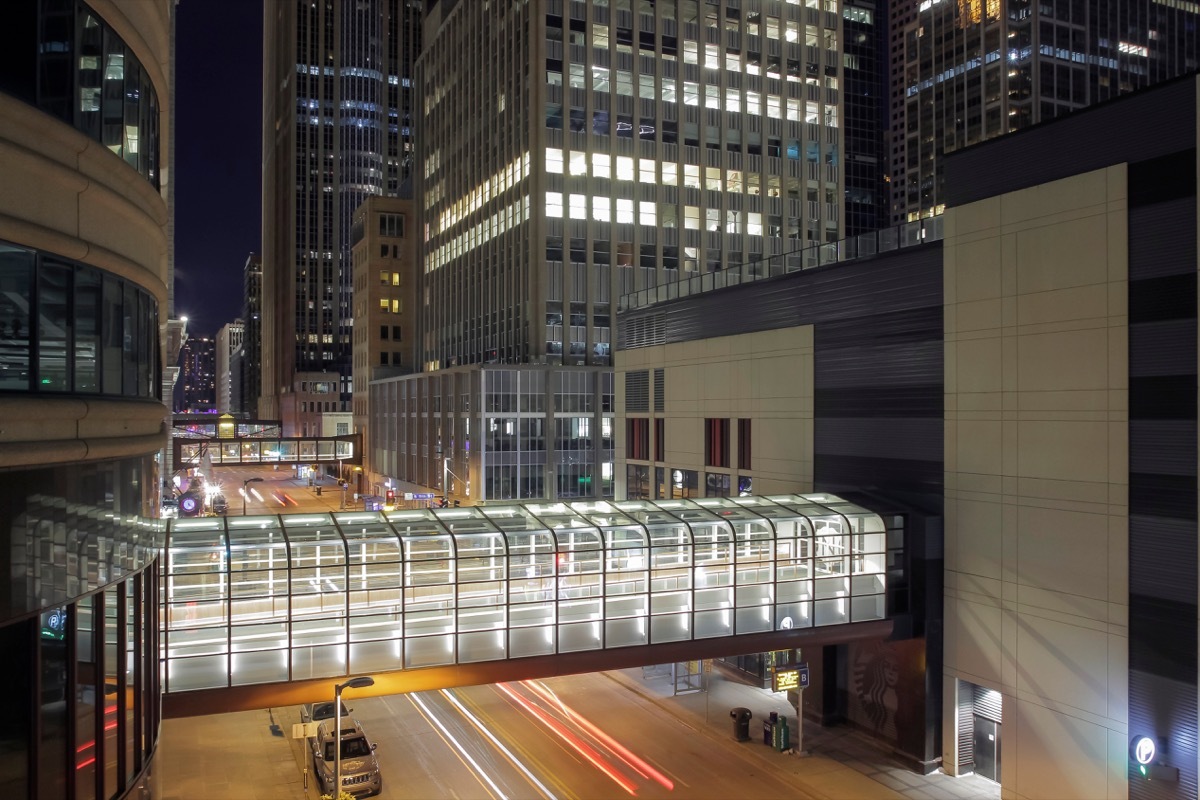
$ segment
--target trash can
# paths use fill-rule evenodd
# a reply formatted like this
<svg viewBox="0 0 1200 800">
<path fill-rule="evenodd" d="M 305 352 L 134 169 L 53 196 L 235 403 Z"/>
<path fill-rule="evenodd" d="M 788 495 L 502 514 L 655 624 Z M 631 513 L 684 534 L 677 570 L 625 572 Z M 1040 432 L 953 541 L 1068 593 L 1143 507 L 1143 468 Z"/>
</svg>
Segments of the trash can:
<svg viewBox="0 0 1200 800">
<path fill-rule="evenodd" d="M 322 492 L 322 488 L 319 484 L 316 488 L 316 494 L 317 496 L 321 496 Z"/>
<path fill-rule="evenodd" d="M 752 714 L 748 708 L 738 707 L 730 710 L 730 716 L 733 720 L 733 738 L 738 742 L 749 741 L 750 737 L 749 732 L 749 724 Z"/>
</svg>

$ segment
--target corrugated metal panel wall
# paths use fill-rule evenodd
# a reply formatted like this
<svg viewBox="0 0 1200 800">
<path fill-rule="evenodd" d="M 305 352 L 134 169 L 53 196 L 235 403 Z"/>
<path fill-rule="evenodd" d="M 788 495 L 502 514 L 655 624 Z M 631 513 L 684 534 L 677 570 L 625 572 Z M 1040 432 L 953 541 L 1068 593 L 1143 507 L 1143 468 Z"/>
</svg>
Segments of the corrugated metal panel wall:
<svg viewBox="0 0 1200 800">
<path fill-rule="evenodd" d="M 1002 697 L 1001 692 L 972 684 L 973 694 L 973 713 L 997 723 L 1002 723 Z"/>
<path fill-rule="evenodd" d="M 978 145 L 947 154 L 943 162 L 947 206 L 957 206 L 1119 163 L 1141 161 L 1195 146 L 1195 126 L 1177 123 L 1181 120 L 1195 120 L 1197 76 L 1193 74 L 1149 92 L 1136 92 L 1056 119 L 1053 125 L 1034 126 Z"/>
<path fill-rule="evenodd" d="M 1146 781 L 1129 765 L 1130 800 L 1180 800 L 1197 796 L 1197 332 L 1196 152 L 1194 148 L 1129 165 L 1129 555 L 1129 733 L 1158 737 L 1167 765 L 1179 768 L 1180 782 Z"/>
<path fill-rule="evenodd" d="M 966 681 L 959 681 L 957 695 L 957 730 L 958 752 L 958 767 L 960 775 L 974 770 L 974 726 L 973 722 L 974 704 L 974 685 Z"/>
</svg>

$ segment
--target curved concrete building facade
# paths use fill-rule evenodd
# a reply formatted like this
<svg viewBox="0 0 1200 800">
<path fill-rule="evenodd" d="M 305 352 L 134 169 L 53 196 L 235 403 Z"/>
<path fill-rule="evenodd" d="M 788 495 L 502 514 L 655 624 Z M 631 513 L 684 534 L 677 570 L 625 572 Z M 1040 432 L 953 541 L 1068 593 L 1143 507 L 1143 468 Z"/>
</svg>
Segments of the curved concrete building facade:
<svg viewBox="0 0 1200 800">
<path fill-rule="evenodd" d="M 19 0 L 7 7 L 0 31 L 0 297 L 0 556 L 10 565 L 0 580 L 0 651 L 7 655 L 10 697 L 27 699 L 0 707 L 0 797 L 95 798 L 157 795 L 152 773 L 158 731 L 157 616 L 158 489 L 167 410 L 162 401 L 162 332 L 168 305 L 168 145 L 173 3 L 168 0 Z"/>
</svg>

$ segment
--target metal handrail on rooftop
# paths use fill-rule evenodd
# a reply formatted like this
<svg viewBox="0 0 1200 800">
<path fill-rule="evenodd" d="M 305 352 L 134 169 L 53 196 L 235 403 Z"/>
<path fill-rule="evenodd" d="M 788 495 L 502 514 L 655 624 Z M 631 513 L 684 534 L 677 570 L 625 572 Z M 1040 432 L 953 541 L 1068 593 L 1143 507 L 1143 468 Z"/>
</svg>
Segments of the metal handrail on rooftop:
<svg viewBox="0 0 1200 800">
<path fill-rule="evenodd" d="M 842 239 L 836 242 L 812 245 L 790 253 L 782 254 L 712 272 L 702 273 L 676 281 L 622 295 L 618 302 L 618 311 L 623 312 L 651 306 L 659 303 L 817 267 L 854 260 L 943 239 L 942 216 L 935 216 Z"/>
</svg>

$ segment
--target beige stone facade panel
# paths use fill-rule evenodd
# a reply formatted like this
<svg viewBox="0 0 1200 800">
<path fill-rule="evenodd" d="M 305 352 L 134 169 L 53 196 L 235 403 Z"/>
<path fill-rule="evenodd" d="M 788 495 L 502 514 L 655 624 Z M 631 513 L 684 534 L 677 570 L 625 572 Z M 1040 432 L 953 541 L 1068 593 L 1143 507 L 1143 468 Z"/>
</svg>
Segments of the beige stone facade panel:
<svg viewBox="0 0 1200 800">
<path fill-rule="evenodd" d="M 968 680 L 1004 691 L 1003 782 L 1005 795 L 1024 798 L 1107 797 L 1124 779 L 1110 764 L 1110 732 L 1123 729 L 1126 714 L 1128 449 L 1126 240 L 1124 169 L 1096 171 L 948 211 L 944 272 L 946 347 L 946 669 L 948 678 Z"/>
</svg>

